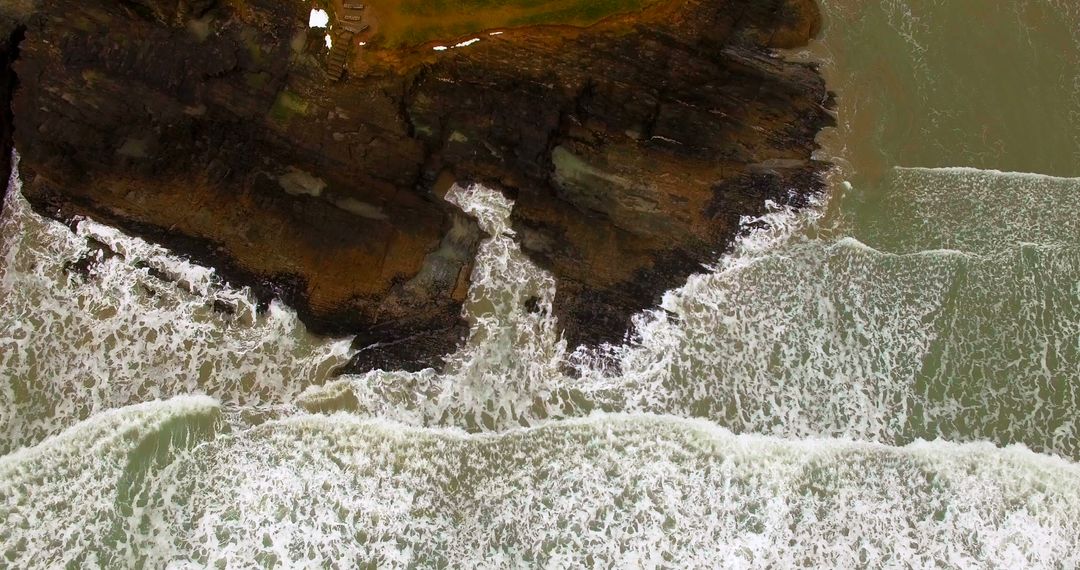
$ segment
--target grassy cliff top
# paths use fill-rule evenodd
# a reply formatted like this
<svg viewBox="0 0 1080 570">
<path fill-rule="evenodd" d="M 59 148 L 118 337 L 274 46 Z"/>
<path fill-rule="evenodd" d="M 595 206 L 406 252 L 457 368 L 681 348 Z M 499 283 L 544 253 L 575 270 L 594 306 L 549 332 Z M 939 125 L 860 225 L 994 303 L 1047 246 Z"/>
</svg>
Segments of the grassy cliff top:
<svg viewBox="0 0 1080 570">
<path fill-rule="evenodd" d="M 466 35 L 494 29 L 541 25 L 558 25 L 589 26 L 611 15 L 636 12 L 660 0 L 363 0 L 375 38 L 383 47 L 390 48 L 415 46 L 434 41 L 446 41 Z M 340 0 L 334 0 L 335 7 L 341 6 Z"/>
</svg>

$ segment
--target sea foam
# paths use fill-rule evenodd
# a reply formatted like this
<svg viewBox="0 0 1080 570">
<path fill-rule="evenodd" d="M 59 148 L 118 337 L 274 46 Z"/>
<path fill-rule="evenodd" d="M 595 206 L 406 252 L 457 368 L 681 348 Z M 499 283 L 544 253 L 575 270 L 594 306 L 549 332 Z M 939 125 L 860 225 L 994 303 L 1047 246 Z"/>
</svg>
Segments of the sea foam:
<svg viewBox="0 0 1080 570">
<path fill-rule="evenodd" d="M 293 311 L 275 301 L 263 313 L 249 291 L 224 285 L 212 270 L 175 257 L 161 248 L 89 220 L 78 221 L 75 231 L 34 214 L 22 194 L 16 171 L 0 222 L 0 452 L 30 445 L 100 411 L 154 399 L 196 393 L 209 394 L 234 407 L 243 406 L 252 414 L 269 414 L 292 405 L 292 400 L 309 384 L 321 381 L 349 355 L 349 339 L 325 341 L 308 335 Z M 93 260 L 86 275 L 65 268 L 88 256 Z"/>
</svg>

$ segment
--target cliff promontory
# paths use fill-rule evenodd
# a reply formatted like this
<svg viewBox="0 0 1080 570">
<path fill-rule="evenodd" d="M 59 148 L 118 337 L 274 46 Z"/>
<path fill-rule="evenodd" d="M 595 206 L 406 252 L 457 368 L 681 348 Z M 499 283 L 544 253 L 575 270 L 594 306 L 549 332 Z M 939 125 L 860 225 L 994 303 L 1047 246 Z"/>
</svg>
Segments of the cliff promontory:
<svg viewBox="0 0 1080 570">
<path fill-rule="evenodd" d="M 0 15 L 0 129 L 6 158 L 11 141 L 20 152 L 25 194 L 39 212 L 61 219 L 88 216 L 149 239 L 218 269 L 226 279 L 289 302 L 316 333 L 356 334 L 363 350 L 352 368 L 429 365 L 457 345 L 465 328 L 460 314 L 481 233 L 474 222 L 442 198 L 451 183 L 484 182 L 517 200 L 512 220 L 524 251 L 559 280 L 555 312 L 571 344 L 621 340 L 633 316 L 724 251 L 738 231 L 740 216 L 762 214 L 766 200 L 797 204 L 820 189 L 823 165 L 811 160 L 816 132 L 830 123 L 830 97 L 814 66 L 786 61 L 772 50 L 802 46 L 819 30 L 819 14 L 813 0 L 659 0 L 583 27 L 520 24 L 432 43 L 379 46 L 379 21 L 390 22 L 389 13 L 351 16 L 358 4 L 327 3 L 331 31 L 308 28 L 311 1 L 282 0 L 17 0 Z"/>
</svg>

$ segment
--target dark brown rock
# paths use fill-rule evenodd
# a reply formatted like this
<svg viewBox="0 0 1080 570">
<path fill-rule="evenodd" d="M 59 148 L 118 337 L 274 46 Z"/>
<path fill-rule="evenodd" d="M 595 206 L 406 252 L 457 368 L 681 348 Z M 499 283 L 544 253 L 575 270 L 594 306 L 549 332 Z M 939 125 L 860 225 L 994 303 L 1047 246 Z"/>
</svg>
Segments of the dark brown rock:
<svg viewBox="0 0 1080 570">
<path fill-rule="evenodd" d="M 460 314 L 480 233 L 476 225 L 434 192 L 437 180 L 481 181 L 505 190 L 517 199 L 512 221 L 527 254 L 554 273 L 560 285 L 554 309 L 571 343 L 619 340 L 632 317 L 729 246 L 742 216 L 762 213 L 766 199 L 795 204 L 820 189 L 820 165 L 811 160 L 816 132 L 829 122 L 827 90 L 814 67 L 784 61 L 768 50 L 804 44 L 821 26 L 812 0 L 725 0 L 670 2 L 637 16 L 612 19 L 587 29 L 543 28 L 520 30 L 440 54 L 422 46 L 393 60 L 356 63 L 343 83 L 324 80 L 320 34 L 306 31 L 306 2 L 249 0 L 243 4 L 154 0 L 55 0 L 28 22 L 15 70 L 21 82 L 14 101 L 15 141 L 23 157 L 24 192 L 39 211 L 62 219 L 83 214 L 123 228 L 219 268 L 225 278 L 286 299 L 315 332 L 358 334 L 355 368 L 428 366 L 459 343 L 466 329 Z"/>
<path fill-rule="evenodd" d="M 2 212 L 10 176 L 14 129 L 14 119 L 12 107 L 12 101 L 18 82 L 13 66 L 14 61 L 18 58 L 20 45 L 25 36 L 25 28 L 22 24 L 22 14 L 16 14 L 13 9 L 10 14 L 0 11 L 0 212 Z"/>
<path fill-rule="evenodd" d="M 632 34 L 616 33 L 619 27 L 550 32 L 553 38 L 530 37 L 530 42 L 490 41 L 440 59 L 412 84 L 409 118 L 429 147 L 438 148 L 432 168 L 444 168 L 511 189 L 516 199 L 513 222 L 526 253 L 559 278 L 555 310 L 570 344 L 622 341 L 633 314 L 656 304 L 664 291 L 681 285 L 689 274 L 716 260 L 736 236 L 741 216 L 764 214 L 766 201 L 800 203 L 819 190 L 821 165 L 811 160 L 816 133 L 831 122 L 825 86 L 814 67 L 784 61 L 765 49 L 805 44 L 821 24 L 813 2 L 678 2 L 664 18 L 638 24 Z"/>
</svg>

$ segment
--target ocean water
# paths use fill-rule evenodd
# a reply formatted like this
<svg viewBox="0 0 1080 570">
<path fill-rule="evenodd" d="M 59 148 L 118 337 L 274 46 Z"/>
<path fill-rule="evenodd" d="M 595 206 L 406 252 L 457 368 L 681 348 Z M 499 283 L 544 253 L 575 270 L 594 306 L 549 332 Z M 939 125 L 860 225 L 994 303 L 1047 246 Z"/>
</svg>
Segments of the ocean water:
<svg viewBox="0 0 1080 570">
<path fill-rule="evenodd" d="M 566 346 L 550 313 L 557 282 L 524 258 L 507 223 L 513 202 L 483 186 L 455 187 L 448 196 L 493 236 L 482 244 L 465 312 L 473 327 L 468 340 L 444 369 L 334 377 L 332 369 L 349 357 L 349 340 L 311 337 L 286 306 L 258 307 L 248 291 L 222 284 L 211 271 L 88 220 L 71 229 L 36 216 L 17 192 L 9 193 L 0 228 L 0 518 L 0 567 L 293 568 L 478 568 L 906 567 L 1080 568 L 1080 149 L 1080 7 L 1064 0 L 827 0 L 824 38 L 789 57 L 817 61 L 839 97 L 838 127 L 823 134 L 821 156 L 834 162 L 829 192 L 803 212 L 776 207 L 748 227 L 735 249 L 664 297 L 663 307 L 639 315 L 628 343 L 589 350 Z M 97 256 L 87 276 L 64 268 L 87 255 Z M 101 242 L 122 255 L 96 254 Z"/>
</svg>

